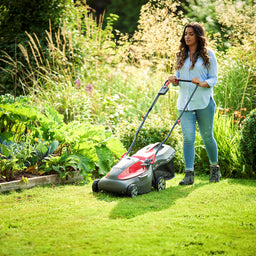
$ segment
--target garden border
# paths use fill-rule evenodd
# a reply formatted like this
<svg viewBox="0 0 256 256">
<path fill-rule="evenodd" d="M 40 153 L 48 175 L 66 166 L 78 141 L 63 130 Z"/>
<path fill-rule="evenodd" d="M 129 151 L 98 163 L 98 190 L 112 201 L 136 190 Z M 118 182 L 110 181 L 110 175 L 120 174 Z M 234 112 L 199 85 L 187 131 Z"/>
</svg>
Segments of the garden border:
<svg viewBox="0 0 256 256">
<path fill-rule="evenodd" d="M 53 184 L 63 184 L 75 182 L 79 181 L 84 180 L 84 177 L 80 174 L 79 170 L 74 172 L 73 171 L 71 176 L 68 176 L 64 179 L 61 178 L 59 174 L 55 174 L 43 176 L 36 177 L 32 178 L 28 178 L 28 183 L 27 183 L 22 180 L 0 183 L 0 193 L 3 192 L 13 191 L 15 190 L 28 189 L 33 187 L 36 186 L 48 185 Z"/>
</svg>

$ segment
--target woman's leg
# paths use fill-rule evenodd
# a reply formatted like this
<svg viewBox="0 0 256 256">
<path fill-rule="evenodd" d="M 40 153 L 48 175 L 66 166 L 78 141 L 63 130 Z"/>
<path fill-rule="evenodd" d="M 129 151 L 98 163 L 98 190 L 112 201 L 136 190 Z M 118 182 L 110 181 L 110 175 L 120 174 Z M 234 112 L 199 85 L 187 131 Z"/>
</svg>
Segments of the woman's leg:
<svg viewBox="0 0 256 256">
<path fill-rule="evenodd" d="M 194 164 L 195 152 L 194 145 L 195 139 L 196 119 L 196 115 L 195 111 L 185 111 L 182 116 L 181 119 L 181 125 L 183 136 L 183 152 L 185 164 L 185 171 L 194 171 Z"/>
<path fill-rule="evenodd" d="M 213 133 L 214 116 L 215 110 L 215 103 L 212 98 L 211 99 L 207 108 L 201 110 L 197 110 L 196 112 L 196 116 L 200 133 L 206 149 L 209 159 L 211 165 L 217 165 L 218 163 L 218 153 L 217 144 L 214 138 Z"/>
</svg>

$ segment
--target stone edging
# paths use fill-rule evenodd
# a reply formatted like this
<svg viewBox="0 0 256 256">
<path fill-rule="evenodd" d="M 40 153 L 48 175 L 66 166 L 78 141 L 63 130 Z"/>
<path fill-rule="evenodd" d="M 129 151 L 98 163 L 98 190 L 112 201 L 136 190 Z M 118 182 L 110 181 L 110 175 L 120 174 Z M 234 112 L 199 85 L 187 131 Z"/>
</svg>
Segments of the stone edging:
<svg viewBox="0 0 256 256">
<path fill-rule="evenodd" d="M 53 184 L 62 184 L 74 182 L 84 180 L 84 177 L 79 173 L 81 172 L 77 171 L 71 174 L 75 174 L 70 177 L 69 175 L 67 179 L 62 179 L 59 174 L 48 175 L 46 176 L 41 176 L 32 178 L 28 178 L 28 183 L 25 183 L 25 182 L 21 180 L 8 182 L 0 183 L 0 193 L 3 192 L 11 191 L 15 190 L 33 188 L 31 187 L 37 186 Z"/>
</svg>

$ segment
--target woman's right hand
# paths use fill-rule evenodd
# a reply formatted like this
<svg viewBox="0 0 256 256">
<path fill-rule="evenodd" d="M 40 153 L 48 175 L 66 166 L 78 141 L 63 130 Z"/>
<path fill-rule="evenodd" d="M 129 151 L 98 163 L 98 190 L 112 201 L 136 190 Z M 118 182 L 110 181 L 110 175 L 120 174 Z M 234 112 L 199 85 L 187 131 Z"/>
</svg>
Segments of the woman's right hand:
<svg viewBox="0 0 256 256">
<path fill-rule="evenodd" d="M 179 84 L 178 80 L 179 80 L 176 76 L 172 75 L 168 77 L 168 81 L 174 85 L 177 86 Z"/>
</svg>

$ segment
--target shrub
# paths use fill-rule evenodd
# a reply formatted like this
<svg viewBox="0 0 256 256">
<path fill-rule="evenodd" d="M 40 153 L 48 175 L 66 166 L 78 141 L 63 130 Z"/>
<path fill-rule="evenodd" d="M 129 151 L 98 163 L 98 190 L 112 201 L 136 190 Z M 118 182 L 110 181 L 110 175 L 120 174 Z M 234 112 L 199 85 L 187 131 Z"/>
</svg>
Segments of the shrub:
<svg viewBox="0 0 256 256">
<path fill-rule="evenodd" d="M 140 149 L 146 146 L 157 142 L 161 142 L 165 139 L 171 128 L 174 122 L 175 121 L 169 120 L 165 120 L 155 115 L 151 115 L 145 122 L 143 127 L 140 131 L 138 135 L 135 143 L 131 151 L 131 155 L 135 153 Z M 117 125 L 116 134 L 127 150 L 133 142 L 135 134 L 140 125 L 141 121 L 137 119 L 130 121 L 124 121 Z M 182 141 L 180 133 L 180 129 L 179 125 L 177 125 L 168 139 L 165 143 L 169 145 L 175 149 L 176 153 L 174 164 L 175 172 L 180 172 L 183 168 Z"/>
<path fill-rule="evenodd" d="M 244 125 L 242 131 L 240 142 L 240 147 L 242 158 L 244 165 L 244 169 L 243 171 L 247 173 L 250 177 L 254 176 L 255 178 L 256 162 L 256 113 L 256 109 L 254 109 L 244 121 Z"/>
</svg>

